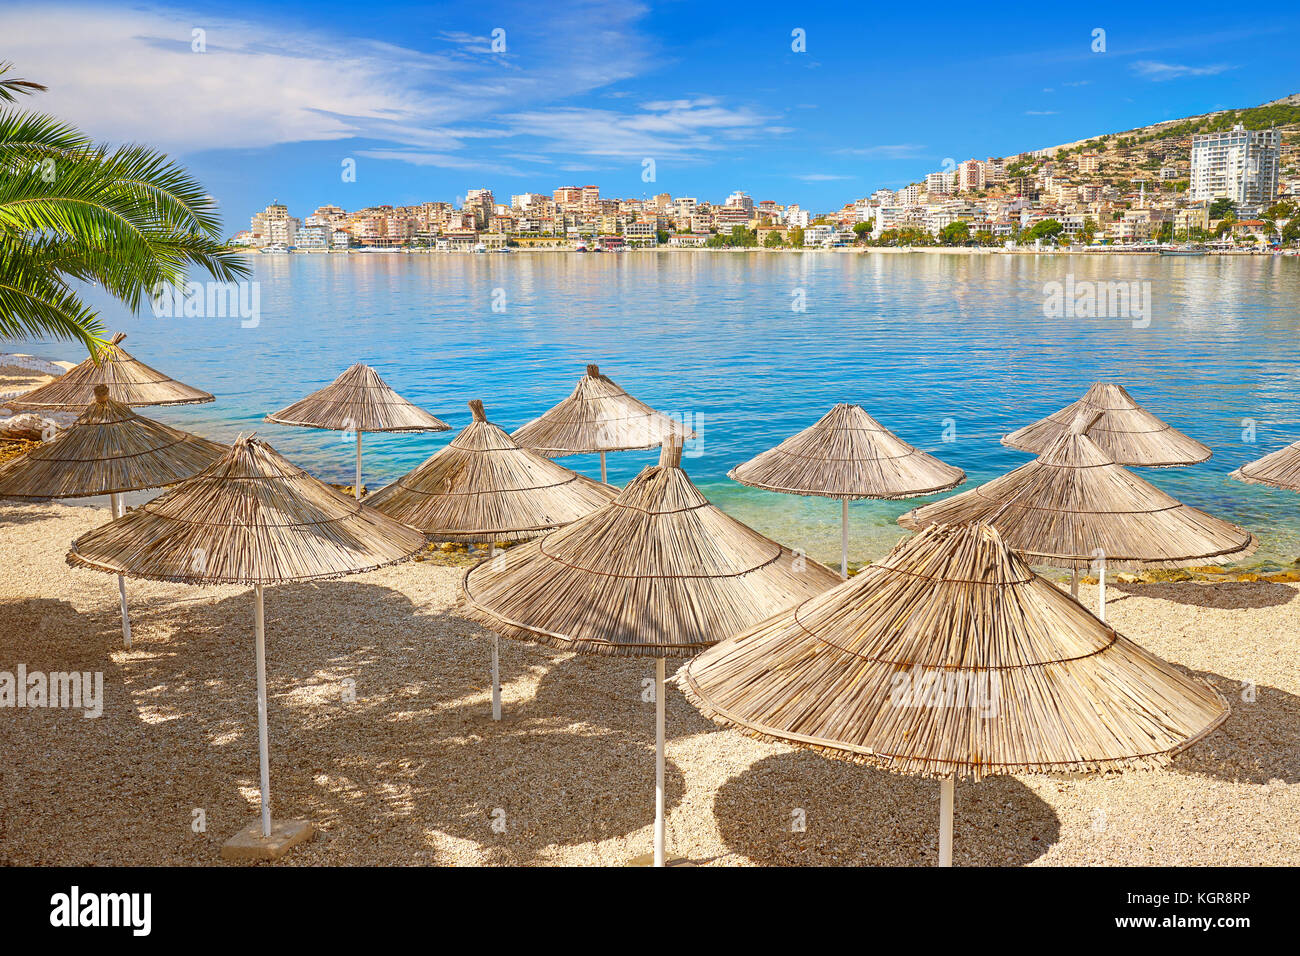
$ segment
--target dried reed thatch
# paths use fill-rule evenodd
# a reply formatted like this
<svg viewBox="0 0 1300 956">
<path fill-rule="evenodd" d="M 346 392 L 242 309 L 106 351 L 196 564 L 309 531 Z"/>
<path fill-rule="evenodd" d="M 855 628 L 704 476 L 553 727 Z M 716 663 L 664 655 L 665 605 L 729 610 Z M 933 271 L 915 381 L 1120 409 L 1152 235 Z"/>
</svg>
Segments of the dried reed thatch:
<svg viewBox="0 0 1300 956">
<path fill-rule="evenodd" d="M 1240 467 L 1231 473 L 1230 477 L 1246 483 L 1265 485 L 1280 489 L 1300 492 L 1300 441 Z"/>
<path fill-rule="evenodd" d="M 241 436 L 221 459 L 201 473 L 107 525 L 94 530 L 73 542 L 68 564 L 153 580 L 198 584 L 264 584 L 336 577 L 369 570 L 410 557 L 426 545 L 424 535 L 336 492 L 280 456 L 268 444 L 252 436 Z"/>
<path fill-rule="evenodd" d="M 109 397 L 109 387 L 99 384 L 95 389 L 95 399 L 71 426 L 52 440 L 35 447 L 26 455 L 0 466 L 0 498 L 63 498 L 91 496 L 167 486 L 189 478 L 208 467 L 228 451 L 228 447 L 142 417 Z"/>
<path fill-rule="evenodd" d="M 908 444 L 875 421 L 857 404 L 837 404 L 818 422 L 729 472 L 729 477 L 745 485 L 783 493 L 840 498 L 900 499 L 947 491 L 965 481 L 965 473 Z"/>
<path fill-rule="evenodd" d="M 1095 412 L 1085 412 L 1038 459 L 977 488 L 912 511 L 899 518 L 899 524 L 915 531 L 933 524 L 989 523 L 995 526 L 1010 546 L 1037 561 L 1056 567 L 1083 569 L 1100 555 L 1111 569 L 1150 567 L 1174 568 L 1207 563 L 1224 563 L 1253 554 L 1259 543 L 1248 531 L 1183 504 L 1112 461 L 1084 431 Z"/>
<path fill-rule="evenodd" d="M 1102 413 L 1086 434 L 1117 464 L 1150 467 L 1171 467 L 1198 463 L 1211 458 L 1211 449 L 1170 426 L 1136 403 L 1123 387 L 1115 384 L 1098 383 L 1091 386 L 1083 398 L 1044 419 L 1013 432 L 1002 439 L 1003 445 L 1040 455 L 1068 430 L 1079 411 L 1094 411 Z"/>
<path fill-rule="evenodd" d="M 463 606 L 468 616 L 503 635 L 585 653 L 659 657 L 691 656 L 716 641 L 835 584 L 838 578 L 821 564 L 800 557 L 713 507 L 680 468 L 681 444 L 671 440 L 664 445 L 660 463 L 642 471 L 612 502 L 574 523 L 471 569 L 462 581 Z"/>
<path fill-rule="evenodd" d="M 511 436 L 522 446 L 548 458 L 579 454 L 652 448 L 661 445 L 666 437 L 675 436 L 681 440 L 695 438 L 694 433 L 680 422 L 660 413 L 631 396 L 601 372 L 596 364 L 590 364 L 572 395 L 538 418 L 517 429 Z"/>
<path fill-rule="evenodd" d="M 677 679 L 686 696 L 708 717 L 750 735 L 897 772 L 937 777 L 1157 768 L 1216 728 L 1229 715 L 1225 700 L 1207 684 L 1187 676 L 1104 625 L 1053 584 L 1035 575 L 990 526 L 934 526 L 906 541 L 855 578 L 712 647 L 681 669 Z"/>
<path fill-rule="evenodd" d="M 329 385 L 277 412 L 266 416 L 265 421 L 283 425 L 358 432 L 416 432 L 449 430 L 451 426 L 406 400 L 391 389 L 371 367 L 357 362 L 342 373 Z"/>
<path fill-rule="evenodd" d="M 94 401 L 96 385 L 107 385 L 114 400 L 129 406 L 156 406 L 205 403 L 214 401 L 213 395 L 180 383 L 134 358 L 119 345 L 127 336 L 119 331 L 96 356 L 87 359 L 58 378 L 17 398 L 7 400 L 3 403 L 11 408 L 80 409 Z"/>
<path fill-rule="evenodd" d="M 521 447 L 502 429 L 486 420 L 481 400 L 469 402 L 474 420 L 451 443 L 408 474 L 366 499 L 371 507 L 426 534 L 433 541 L 521 541 L 576 520 L 615 498 L 618 490 L 583 476 Z"/>
</svg>

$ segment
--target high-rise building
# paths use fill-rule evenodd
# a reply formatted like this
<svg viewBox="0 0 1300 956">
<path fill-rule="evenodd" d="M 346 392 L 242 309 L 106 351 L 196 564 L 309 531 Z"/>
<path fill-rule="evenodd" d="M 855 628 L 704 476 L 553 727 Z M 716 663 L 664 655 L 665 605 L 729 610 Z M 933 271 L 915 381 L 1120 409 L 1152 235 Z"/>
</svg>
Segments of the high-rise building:
<svg viewBox="0 0 1300 956">
<path fill-rule="evenodd" d="M 291 245 L 295 243 L 297 231 L 301 226 L 301 222 L 298 218 L 290 216 L 285 204 L 273 203 L 251 218 L 250 229 L 253 244 L 262 245 L 273 243 Z"/>
<path fill-rule="evenodd" d="M 1193 201 L 1227 198 L 1238 204 L 1253 205 L 1269 203 L 1276 197 L 1281 141 L 1279 130 L 1248 130 L 1238 123 L 1230 131 L 1195 135 L 1192 142 L 1190 196 Z"/>
</svg>

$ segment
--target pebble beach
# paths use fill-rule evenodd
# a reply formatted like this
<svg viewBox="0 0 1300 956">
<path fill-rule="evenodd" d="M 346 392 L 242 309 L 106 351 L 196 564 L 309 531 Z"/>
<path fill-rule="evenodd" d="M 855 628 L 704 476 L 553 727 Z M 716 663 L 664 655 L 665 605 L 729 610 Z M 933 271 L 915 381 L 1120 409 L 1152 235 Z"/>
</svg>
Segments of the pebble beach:
<svg viewBox="0 0 1300 956">
<path fill-rule="evenodd" d="M 650 850 L 654 792 L 653 703 L 642 698 L 652 661 L 577 655 L 501 640 L 504 720 L 490 720 L 490 634 L 456 615 L 455 594 L 469 556 L 436 552 L 423 559 L 340 580 L 266 589 L 272 807 L 277 818 L 308 818 L 319 832 L 276 865 L 621 865 Z M 66 566 L 69 541 L 107 520 L 107 509 L 51 504 L 7 505 L 0 513 L 0 547 L 11 571 L 0 580 L 0 670 L 103 672 L 103 714 L 91 720 L 74 710 L 13 709 L 0 719 L 0 863 L 15 865 L 225 865 L 221 844 L 258 814 L 257 743 L 251 589 L 128 582 L 135 648 L 123 650 L 114 577 Z M 1122 634 L 1216 686 L 1233 708 L 1227 723 L 1163 771 L 1088 777 L 1003 777 L 957 786 L 954 862 L 958 865 L 1296 865 L 1300 860 L 1300 696 L 1300 583 L 1262 580 L 1120 582 L 1109 590 L 1108 619 Z M 938 785 L 745 738 L 703 719 L 671 685 L 666 707 L 669 853 L 700 865 L 932 865 L 937 855 Z M 1080 600 L 1095 608 L 1096 589 L 1085 584 Z"/>
</svg>

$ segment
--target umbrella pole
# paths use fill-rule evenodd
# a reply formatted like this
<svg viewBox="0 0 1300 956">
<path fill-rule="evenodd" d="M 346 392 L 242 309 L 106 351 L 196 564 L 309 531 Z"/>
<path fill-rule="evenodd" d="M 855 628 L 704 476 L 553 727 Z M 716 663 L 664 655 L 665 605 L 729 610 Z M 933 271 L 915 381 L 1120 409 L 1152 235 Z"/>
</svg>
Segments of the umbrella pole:
<svg viewBox="0 0 1300 956">
<path fill-rule="evenodd" d="M 356 462 L 354 488 L 355 499 L 359 501 L 362 495 L 362 432 L 358 429 L 356 433 Z"/>
<path fill-rule="evenodd" d="M 1102 622 L 1106 622 L 1106 567 L 1104 555 L 1099 558 L 1099 617 Z"/>
<path fill-rule="evenodd" d="M 499 668 L 499 636 L 494 630 L 491 661 L 492 671 L 492 719 L 498 722 L 501 718 L 501 692 Z M 490 547 L 490 557 L 495 556 L 496 552 L 495 540 Z"/>
<path fill-rule="evenodd" d="M 846 497 L 842 499 L 842 523 L 841 546 L 841 576 L 843 580 L 847 580 L 848 523 L 848 503 L 849 499 Z"/>
<path fill-rule="evenodd" d="M 263 587 L 260 583 L 255 588 L 255 617 L 259 747 L 262 838 L 270 838 L 271 831 L 268 732 L 264 625 Z"/>
<path fill-rule="evenodd" d="M 600 454 L 601 470 L 601 483 L 607 483 L 606 452 L 601 450 Z"/>
<path fill-rule="evenodd" d="M 952 853 L 955 777 L 951 775 L 941 780 L 939 855 L 939 867 L 952 867 Z"/>
<path fill-rule="evenodd" d="M 665 865 L 665 824 L 664 815 L 665 793 L 664 779 L 665 719 L 664 685 L 665 681 L 665 658 L 656 658 L 656 811 L 654 829 L 654 867 L 661 867 Z"/>
<path fill-rule="evenodd" d="M 1072 568 L 1071 591 L 1071 596 L 1077 600 L 1079 592 L 1079 572 L 1077 567 Z"/>
<path fill-rule="evenodd" d="M 120 573 L 117 577 L 119 587 L 124 645 L 127 650 L 132 648 L 132 638 L 127 599 L 125 579 Z M 111 513 L 113 520 L 121 517 L 125 514 L 125 509 L 121 494 L 115 493 L 110 496 Z"/>
</svg>

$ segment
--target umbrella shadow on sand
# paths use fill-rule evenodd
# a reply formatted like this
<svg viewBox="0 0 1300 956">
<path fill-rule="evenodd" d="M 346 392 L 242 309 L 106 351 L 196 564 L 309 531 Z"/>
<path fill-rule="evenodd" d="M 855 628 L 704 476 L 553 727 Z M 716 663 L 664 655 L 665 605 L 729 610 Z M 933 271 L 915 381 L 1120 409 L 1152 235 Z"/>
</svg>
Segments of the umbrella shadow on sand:
<svg viewBox="0 0 1300 956">
<path fill-rule="evenodd" d="M 761 865 L 835 865 L 868 866 L 935 865 L 938 857 L 939 787 L 936 780 L 890 773 L 802 751 L 769 756 L 727 781 L 715 796 L 714 811 L 723 839 L 734 851 Z M 954 865 L 1024 865 L 1040 857 L 1059 839 L 1060 821 L 1053 809 L 1025 784 L 1012 777 L 998 776 L 975 783 L 959 781 L 956 787 Z"/>
<path fill-rule="evenodd" d="M 1261 581 L 1257 582 L 1221 582 L 1231 587 L 1213 586 L 1220 583 L 1178 582 L 1137 583 L 1108 582 L 1108 590 L 1113 594 L 1119 592 L 1125 595 L 1206 608 L 1231 609 L 1265 608 L 1285 605 L 1296 599 L 1300 594 L 1295 587 L 1280 582 Z"/>
<path fill-rule="evenodd" d="M 319 835 L 284 860 L 291 864 L 442 863 L 435 831 L 472 844 L 466 851 L 480 862 L 530 862 L 546 847 L 626 835 L 650 824 L 653 817 L 653 741 L 650 722 L 629 721 L 627 728 L 577 724 L 551 705 L 515 704 L 501 723 L 490 721 L 487 645 L 477 627 L 448 612 L 422 613 L 404 594 L 384 586 L 346 581 L 278 585 L 266 590 L 270 762 L 273 817 L 310 819 Z M 137 647 L 104 686 L 125 684 L 121 705 L 98 721 L 108 738 L 97 753 L 79 752 L 80 767 L 68 765 L 69 787 L 97 788 L 93 806 L 77 820 L 78 844 L 103 847 L 99 857 L 73 847 L 64 862 L 123 862 L 122 851 L 137 841 L 150 847 L 143 862 L 216 863 L 221 843 L 255 819 L 259 809 L 252 590 L 211 602 L 145 606 L 137 612 Z M 530 664 L 503 647 L 506 680 Z M 681 793 L 681 773 L 669 766 L 670 793 Z M 192 832 L 193 810 L 202 809 L 206 831 Z M 105 648 L 114 641 L 108 617 L 101 624 Z"/>
<path fill-rule="evenodd" d="M 1232 712 L 1224 724 L 1202 741 L 1174 759 L 1173 768 L 1181 772 L 1208 775 L 1227 781 L 1266 785 L 1275 780 L 1288 784 L 1300 782 L 1300 697 L 1273 686 L 1246 684 L 1239 680 L 1208 672 L 1194 670 L 1193 675 L 1212 684 L 1228 702 Z"/>
</svg>

